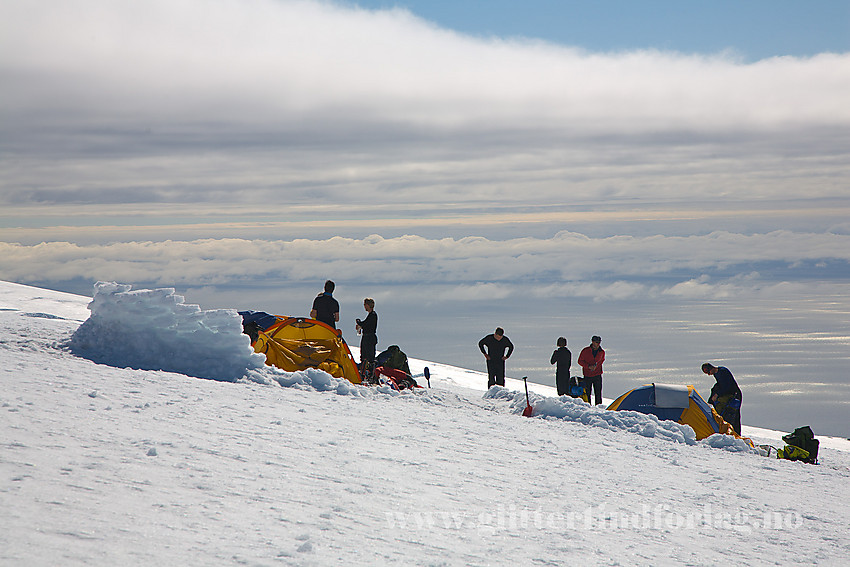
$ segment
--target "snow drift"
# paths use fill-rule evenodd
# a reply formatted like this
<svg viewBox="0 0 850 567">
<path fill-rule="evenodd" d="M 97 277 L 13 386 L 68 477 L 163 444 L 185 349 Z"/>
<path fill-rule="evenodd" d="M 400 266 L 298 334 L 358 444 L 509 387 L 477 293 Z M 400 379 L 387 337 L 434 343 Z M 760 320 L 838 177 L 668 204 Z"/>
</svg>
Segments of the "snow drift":
<svg viewBox="0 0 850 567">
<path fill-rule="evenodd" d="M 264 357 L 254 353 L 248 337 L 242 333 L 242 319 L 234 309 L 203 310 L 197 305 L 185 304 L 182 296 L 176 294 L 173 288 L 130 291 L 132 286 L 110 282 L 98 282 L 94 287 L 94 298 L 88 306 L 92 314 L 71 337 L 70 346 L 72 352 L 95 362 L 112 366 L 148 370 L 165 370 L 195 377 L 226 381 L 236 381 L 248 371 L 264 366 Z"/>
<path fill-rule="evenodd" d="M 697 440 L 694 430 L 690 426 L 667 420 L 661 420 L 656 416 L 633 411 L 609 411 L 599 406 L 592 406 L 582 401 L 567 396 L 553 397 L 545 397 L 538 394 L 530 394 L 534 417 L 563 420 L 612 430 L 621 430 L 647 437 L 691 445 L 702 444 L 707 446 L 739 452 L 759 452 L 745 441 L 727 435 L 715 434 L 701 441 Z M 484 396 L 489 399 L 509 400 L 513 413 L 522 414 L 526 401 L 524 394 L 494 385 Z"/>
</svg>

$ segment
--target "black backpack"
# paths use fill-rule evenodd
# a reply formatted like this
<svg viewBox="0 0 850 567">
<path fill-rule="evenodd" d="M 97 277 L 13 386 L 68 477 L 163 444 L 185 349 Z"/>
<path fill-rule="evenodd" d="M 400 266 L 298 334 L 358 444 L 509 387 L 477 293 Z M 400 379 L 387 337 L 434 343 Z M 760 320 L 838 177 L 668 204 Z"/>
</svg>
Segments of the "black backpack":
<svg viewBox="0 0 850 567">
<path fill-rule="evenodd" d="M 803 426 L 782 437 L 783 441 L 788 445 L 800 448 L 808 452 L 808 457 L 799 459 L 792 457 L 787 457 L 793 460 L 802 460 L 807 463 L 816 464 L 819 446 L 819 441 L 815 439 L 812 429 L 808 426 Z"/>
</svg>

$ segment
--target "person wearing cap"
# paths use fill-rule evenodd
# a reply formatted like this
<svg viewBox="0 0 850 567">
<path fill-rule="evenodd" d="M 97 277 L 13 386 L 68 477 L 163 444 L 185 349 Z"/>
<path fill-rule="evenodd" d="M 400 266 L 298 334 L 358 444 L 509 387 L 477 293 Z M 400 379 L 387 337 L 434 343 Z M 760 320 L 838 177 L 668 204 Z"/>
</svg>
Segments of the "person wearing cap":
<svg viewBox="0 0 850 567">
<path fill-rule="evenodd" d="M 570 387 L 575 384 L 575 380 L 570 376 L 570 371 L 572 356 L 571 352 L 567 347 L 567 339 L 564 337 L 559 337 L 556 343 L 558 348 L 553 353 L 550 359 L 550 364 L 557 364 L 556 369 L 556 386 L 558 395 L 571 395 Z"/>
<path fill-rule="evenodd" d="M 589 402 L 592 389 L 595 395 L 594 401 L 596 406 L 602 404 L 602 384 L 603 364 L 605 357 L 605 352 L 601 347 L 601 336 L 594 335 L 589 346 L 583 348 L 578 359 L 578 363 L 582 368 L 584 378 L 583 383 L 587 399 Z"/>
<path fill-rule="evenodd" d="M 741 436 L 741 418 L 740 411 L 742 399 L 742 393 L 732 373 L 724 366 L 717 367 L 707 362 L 701 366 L 702 371 L 709 376 L 713 376 L 716 381 L 711 390 L 708 401 L 725 421 L 732 425 L 736 432 Z"/>
</svg>

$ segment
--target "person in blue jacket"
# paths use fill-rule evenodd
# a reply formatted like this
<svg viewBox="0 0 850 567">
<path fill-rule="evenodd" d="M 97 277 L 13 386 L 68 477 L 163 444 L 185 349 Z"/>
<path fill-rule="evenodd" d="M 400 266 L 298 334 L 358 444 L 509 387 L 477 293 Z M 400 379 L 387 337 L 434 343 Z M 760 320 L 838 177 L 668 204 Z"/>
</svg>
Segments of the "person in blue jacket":
<svg viewBox="0 0 850 567">
<path fill-rule="evenodd" d="M 704 373 L 714 377 L 716 381 L 711 390 L 708 402 L 713 405 L 718 414 L 726 421 L 731 424 L 736 432 L 741 436 L 741 417 L 740 412 L 742 400 L 742 393 L 730 370 L 722 366 L 718 367 L 706 362 L 701 367 Z"/>
</svg>

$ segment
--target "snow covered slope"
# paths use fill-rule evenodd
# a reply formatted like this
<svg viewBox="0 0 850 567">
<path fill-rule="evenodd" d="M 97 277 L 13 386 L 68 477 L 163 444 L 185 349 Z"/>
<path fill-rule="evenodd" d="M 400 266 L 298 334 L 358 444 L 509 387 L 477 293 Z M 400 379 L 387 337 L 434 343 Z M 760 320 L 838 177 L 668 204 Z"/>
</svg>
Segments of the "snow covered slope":
<svg viewBox="0 0 850 567">
<path fill-rule="evenodd" d="M 850 512 L 845 504 L 850 470 L 848 441 L 823 438 L 819 466 L 768 459 L 726 439 L 693 440 L 688 428 L 627 412 L 611 412 L 556 397 L 549 387 L 530 384 L 535 418 L 520 416 L 526 400 L 520 382 L 482 392 L 482 374 L 413 358 L 411 368 L 417 374 L 428 364 L 433 388 L 410 392 L 355 386 L 317 371 L 287 373 L 256 365 L 244 337 L 227 320 L 236 313 L 199 311 L 166 290 L 105 290 L 106 318 L 133 313 L 139 337 L 170 329 L 182 337 L 177 355 L 164 343 L 144 343 L 149 355 L 141 363 L 132 336 L 121 336 L 126 346 L 95 356 L 79 345 L 81 338 L 89 348 L 105 343 L 110 327 L 92 320 L 80 331 L 90 299 L 0 282 L 0 565 L 235 564 L 264 565 L 473 565 L 556 564 L 611 565 L 845 564 L 850 552 Z M 224 381 L 216 353 L 209 353 L 218 381 L 165 370 L 123 368 L 192 356 L 194 370 L 209 340 L 243 362 L 234 382 Z M 771 442 L 782 433 L 744 429 L 758 441 Z"/>
</svg>

